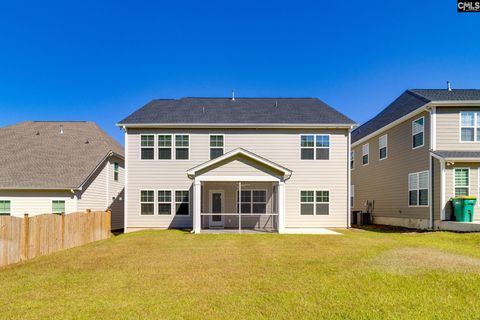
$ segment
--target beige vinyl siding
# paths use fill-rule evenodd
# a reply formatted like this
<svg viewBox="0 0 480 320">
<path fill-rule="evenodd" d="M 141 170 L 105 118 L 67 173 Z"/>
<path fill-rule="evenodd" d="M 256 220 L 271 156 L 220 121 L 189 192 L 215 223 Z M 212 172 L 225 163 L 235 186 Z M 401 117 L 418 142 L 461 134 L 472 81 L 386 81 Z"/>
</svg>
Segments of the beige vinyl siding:
<svg viewBox="0 0 480 320">
<path fill-rule="evenodd" d="M 480 106 L 478 107 L 437 107 L 436 112 L 436 150 L 468 151 L 476 151 L 480 150 L 480 142 L 460 142 L 460 112 L 467 111 L 480 111 Z"/>
<path fill-rule="evenodd" d="M 68 191 L 35 191 L 0 191 L 0 200 L 11 200 L 11 215 L 21 217 L 27 212 L 30 216 L 41 214 L 52 213 L 52 200 L 65 200 L 65 210 L 67 214 L 77 210 L 77 204 L 73 194 Z"/>
<path fill-rule="evenodd" d="M 472 196 L 480 197 L 479 190 L 479 171 L 480 163 L 460 163 L 460 162 L 453 165 L 447 165 L 445 173 L 445 200 L 446 202 L 445 207 L 446 219 L 448 220 L 452 219 L 452 212 L 450 200 L 455 195 L 454 182 L 454 168 L 470 168 L 469 183 L 470 183 L 469 190 L 469 195 Z M 480 221 L 480 209 L 478 203 L 475 208 L 474 220 Z"/>
<path fill-rule="evenodd" d="M 356 160 L 355 168 L 352 172 L 352 183 L 355 187 L 355 206 L 352 210 L 365 210 L 366 200 L 375 201 L 373 216 L 378 217 L 417 219 L 429 219 L 429 207 L 408 207 L 408 174 L 429 170 L 430 115 L 426 111 L 421 114 L 413 117 L 390 129 L 377 135 L 353 148 Z M 412 149 L 412 121 L 424 116 L 424 146 L 416 149 Z M 388 134 L 388 158 L 379 161 L 379 137 Z M 362 146 L 367 142 L 370 146 L 369 164 L 365 166 L 361 165 Z"/>
<path fill-rule="evenodd" d="M 106 160 L 95 172 L 88 180 L 83 186 L 83 190 L 78 196 L 78 211 L 84 211 L 88 209 L 95 211 L 99 210 L 102 211 L 107 209 L 107 177 L 109 169 L 109 164 Z"/>
<path fill-rule="evenodd" d="M 125 177 L 124 160 L 113 156 L 109 159 L 108 182 L 108 187 L 107 206 L 112 210 L 112 216 L 111 220 L 112 230 L 122 229 L 124 226 L 124 196 Z M 118 181 L 114 181 L 114 162 L 118 162 L 119 166 L 119 170 Z"/>
<path fill-rule="evenodd" d="M 433 158 L 433 200 L 434 220 L 441 220 L 441 212 L 444 205 L 444 204 L 441 203 L 441 164 L 439 160 L 435 158 Z"/>
<path fill-rule="evenodd" d="M 209 130 L 205 129 L 175 130 L 149 130 L 129 129 L 127 136 L 128 177 L 127 200 L 128 228 L 142 228 L 192 227 L 192 216 L 140 216 L 140 190 L 191 190 L 192 182 L 186 175 L 186 171 L 210 159 L 209 134 L 225 134 L 225 152 L 241 147 L 281 165 L 293 171 L 292 177 L 285 184 L 286 227 L 347 227 L 348 184 L 347 173 L 348 167 L 347 158 L 348 130 L 339 130 L 255 129 Z M 167 134 L 186 133 L 190 135 L 190 160 L 140 160 L 140 133 L 149 134 L 169 133 Z M 331 206 L 329 216 L 300 216 L 299 190 L 329 190 Z M 330 134 L 330 160 L 300 160 L 300 134 Z M 233 163 L 225 168 L 218 168 L 218 174 L 227 175 L 238 175 L 238 169 L 245 174 L 253 169 L 244 167 L 240 168 L 240 163 Z"/>
<path fill-rule="evenodd" d="M 279 172 L 272 172 L 270 168 L 242 156 L 238 156 L 232 161 L 224 161 L 218 164 L 213 168 L 206 168 L 201 174 L 205 176 L 268 176 L 272 175 L 278 177 L 284 176 Z"/>
</svg>

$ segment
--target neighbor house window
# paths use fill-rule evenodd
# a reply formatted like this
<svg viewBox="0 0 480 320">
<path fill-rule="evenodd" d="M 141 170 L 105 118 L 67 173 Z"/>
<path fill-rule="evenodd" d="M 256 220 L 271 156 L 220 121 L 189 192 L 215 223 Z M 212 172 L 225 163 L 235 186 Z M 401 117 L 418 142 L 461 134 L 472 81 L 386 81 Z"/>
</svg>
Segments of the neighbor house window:
<svg viewBox="0 0 480 320">
<path fill-rule="evenodd" d="M 158 159 L 161 160 L 168 160 L 172 159 L 172 136 L 170 135 L 159 135 L 158 138 Z"/>
<path fill-rule="evenodd" d="M 412 147 L 415 148 L 422 147 L 424 144 L 424 117 L 422 117 L 412 122 Z"/>
<path fill-rule="evenodd" d="M 188 160 L 189 158 L 189 136 L 187 135 L 175 135 L 175 158 L 178 160 Z"/>
<path fill-rule="evenodd" d="M 210 159 L 214 159 L 224 154 L 224 136 L 222 135 L 210 135 Z"/>
<path fill-rule="evenodd" d="M 301 135 L 301 160 L 328 160 L 330 152 L 330 135 Z"/>
<path fill-rule="evenodd" d="M 243 214 L 247 213 L 248 214 L 266 213 L 267 194 L 265 190 L 241 190 L 241 207 L 238 201 L 238 192 L 237 195 L 237 208 L 241 208 L 241 213 Z"/>
<path fill-rule="evenodd" d="M 149 160 L 154 159 L 154 146 L 155 142 L 154 139 L 154 135 L 141 135 L 141 159 L 144 160 Z"/>
<path fill-rule="evenodd" d="M 118 162 L 114 162 L 114 180 L 117 181 L 119 180 L 119 164 Z"/>
<path fill-rule="evenodd" d="M 379 138 L 379 158 L 380 160 L 388 158 L 387 157 L 387 135 L 384 135 Z"/>
<path fill-rule="evenodd" d="M 176 191 L 175 194 L 176 214 L 177 215 L 188 215 L 189 213 L 189 191 Z"/>
<path fill-rule="evenodd" d="M 366 144 L 362 146 L 362 164 L 364 165 L 368 165 L 369 163 L 369 144 Z"/>
<path fill-rule="evenodd" d="M 351 151 L 350 165 L 350 169 L 352 170 L 354 169 L 355 161 L 355 152 L 353 151 Z"/>
<path fill-rule="evenodd" d="M 455 186 L 455 196 L 468 196 L 469 194 L 469 176 L 470 172 L 469 168 L 455 168 L 454 170 L 455 178 L 454 176 L 455 182 L 454 180 Z"/>
<path fill-rule="evenodd" d="M 480 112 L 460 112 L 461 118 L 461 130 L 460 134 L 462 142 L 480 142 Z"/>
<path fill-rule="evenodd" d="M 422 171 L 424 172 L 412 173 L 408 175 L 409 200 L 409 206 L 429 206 L 429 171 Z"/>
<path fill-rule="evenodd" d="M 53 200 L 52 203 L 52 212 L 57 214 L 61 213 L 65 213 L 65 201 L 63 200 Z"/>
<path fill-rule="evenodd" d="M 300 191 L 300 215 L 329 215 L 329 191 Z"/>
<path fill-rule="evenodd" d="M 10 215 L 11 213 L 11 201 L 9 200 L 0 200 L 0 215 Z"/>
<path fill-rule="evenodd" d="M 154 215 L 154 191 L 152 190 L 142 190 L 141 193 L 140 197 L 141 211 L 141 215 Z"/>
<path fill-rule="evenodd" d="M 158 215 L 171 215 L 172 202 L 172 198 L 171 191 L 169 190 L 159 190 L 158 193 Z"/>
<path fill-rule="evenodd" d="M 354 206 L 354 202 L 355 190 L 355 186 L 353 185 L 351 185 L 350 198 L 350 205 L 352 209 Z"/>
</svg>

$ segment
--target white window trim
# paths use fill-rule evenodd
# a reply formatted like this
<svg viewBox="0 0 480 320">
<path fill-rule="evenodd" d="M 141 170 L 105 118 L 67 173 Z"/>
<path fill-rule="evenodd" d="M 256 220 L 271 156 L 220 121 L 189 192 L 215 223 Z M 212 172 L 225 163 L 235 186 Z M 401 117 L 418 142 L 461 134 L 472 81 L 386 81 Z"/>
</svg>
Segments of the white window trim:
<svg viewBox="0 0 480 320">
<path fill-rule="evenodd" d="M 477 133 L 480 129 L 480 126 L 477 125 L 478 118 L 480 114 L 480 111 L 460 111 L 459 114 L 459 141 L 460 143 L 469 144 L 476 144 L 480 143 L 480 140 L 477 139 Z M 462 128 L 473 128 L 474 130 L 474 141 L 462 141 L 462 137 L 461 132 L 462 132 Z M 474 126 L 462 126 L 462 113 L 474 113 Z"/>
<path fill-rule="evenodd" d="M 173 191 L 170 189 L 158 189 L 156 190 L 155 191 L 155 195 L 154 199 L 156 203 L 156 205 L 154 203 L 154 207 L 156 206 L 156 210 L 153 215 L 157 215 L 161 217 L 163 216 L 168 217 L 166 216 L 171 216 L 173 215 L 174 207 L 174 191 Z M 170 202 L 160 202 L 159 199 L 159 191 L 170 191 L 171 195 L 171 197 Z M 170 209 L 170 213 L 169 215 L 163 214 L 159 214 L 159 205 L 162 204 L 169 204 L 171 205 Z"/>
<path fill-rule="evenodd" d="M 184 133 L 176 133 L 174 134 L 173 135 L 174 139 L 173 143 L 174 149 L 174 153 L 172 154 L 173 160 L 178 161 L 188 161 L 190 160 L 191 148 L 190 149 L 191 143 L 191 139 L 190 134 Z M 188 148 L 188 158 L 186 159 L 177 159 L 176 156 L 176 147 L 177 149 L 176 142 L 176 138 L 177 134 L 179 136 L 188 136 L 188 147 L 185 147 L 181 146 L 178 148 Z"/>
<path fill-rule="evenodd" d="M 156 151 L 156 144 L 157 146 L 156 139 L 156 135 L 154 134 L 141 134 L 140 136 L 139 145 L 140 149 L 139 158 L 141 161 L 151 161 L 156 159 L 157 152 Z M 152 147 L 142 147 L 141 141 L 143 136 L 153 136 L 154 138 L 154 143 Z M 142 159 L 142 149 L 145 148 L 153 148 L 153 159 Z"/>
<path fill-rule="evenodd" d="M 428 170 L 423 170 L 425 171 L 415 172 L 407 174 L 407 182 L 408 186 L 407 187 L 408 191 L 407 196 L 407 201 L 408 207 L 417 208 L 415 207 L 422 208 L 430 207 L 430 201 L 431 203 L 430 194 L 430 183 L 426 185 L 428 186 L 427 191 L 428 199 L 427 197 L 428 204 L 426 205 L 419 205 L 420 201 L 420 197 L 419 193 L 420 187 L 420 182 L 419 175 L 422 173 L 428 173 L 428 177 L 429 183 L 430 181 L 430 174 Z M 409 178 L 410 175 L 417 175 L 417 181 L 418 185 L 416 189 L 410 189 Z M 417 191 L 417 205 L 410 205 L 410 191 L 414 191 L 415 190 Z"/>
<path fill-rule="evenodd" d="M 144 217 L 144 216 L 149 217 L 155 216 L 156 214 L 157 207 L 156 204 L 157 202 L 155 198 L 156 198 L 157 194 L 157 190 L 153 189 L 140 189 L 139 192 L 138 197 L 139 195 L 139 210 L 138 215 Z M 148 204 L 152 203 L 152 202 L 142 202 L 142 198 L 141 195 L 142 191 L 153 191 L 154 195 L 153 195 L 153 215 L 143 215 L 142 213 L 141 206 L 143 203 Z"/>
<path fill-rule="evenodd" d="M 423 116 L 412 121 L 411 129 L 412 127 L 411 136 L 411 142 L 409 143 L 412 143 L 412 150 L 414 150 L 425 146 L 425 117 Z M 413 138 L 414 136 L 413 131 L 414 123 L 422 118 L 423 120 L 423 124 L 421 133 L 423 134 L 423 138 L 422 145 L 421 145 L 414 147 L 413 144 Z M 420 131 L 419 133 L 416 134 L 420 134 Z"/>
<path fill-rule="evenodd" d="M 351 160 L 349 166 L 350 166 L 350 170 L 353 171 L 355 168 L 355 151 L 353 150 L 351 150 L 350 159 Z"/>
<path fill-rule="evenodd" d="M 223 144 L 222 151 L 222 155 L 225 154 L 225 134 L 218 134 L 212 133 L 210 134 L 209 135 L 208 141 L 209 147 L 209 152 L 208 157 L 210 160 L 214 160 L 212 159 L 211 158 L 211 149 L 213 148 L 218 149 L 221 147 L 212 147 L 211 144 L 211 136 L 222 136 L 223 138 Z"/>
<path fill-rule="evenodd" d="M 329 161 L 330 159 L 332 142 L 331 139 L 331 134 L 329 134 L 324 133 L 318 134 L 312 133 L 310 134 L 303 133 L 299 135 L 300 147 L 300 160 L 303 161 L 310 161 L 314 160 L 325 161 Z M 302 147 L 301 142 L 301 140 L 302 136 L 313 136 L 314 138 L 314 143 L 313 147 Z M 317 147 L 316 143 L 317 141 L 317 136 L 328 136 L 329 142 L 329 147 Z M 329 155 L 328 159 L 317 159 L 316 154 L 317 156 L 316 150 L 317 148 L 322 149 L 329 149 Z M 302 149 L 313 149 L 313 153 L 314 155 L 313 159 L 302 159 L 301 154 Z"/>
<path fill-rule="evenodd" d="M 469 167 L 456 167 L 454 168 L 453 169 L 453 197 L 456 197 L 456 191 L 457 185 L 456 187 L 455 171 L 458 169 L 464 169 L 468 170 L 468 186 L 458 186 L 458 188 L 468 188 L 467 196 L 468 195 L 470 195 L 471 185 L 471 176 L 470 178 L 471 168 Z"/>
<path fill-rule="evenodd" d="M 53 210 L 53 201 L 63 201 L 64 203 L 64 211 L 68 210 L 67 209 L 67 202 L 65 198 L 51 198 L 50 205 L 51 205 L 51 209 L 52 213 L 54 213 Z M 62 212 L 65 213 L 66 215 L 66 212 Z"/>
<path fill-rule="evenodd" d="M 369 159 L 370 161 L 369 152 L 369 143 L 367 143 L 362 145 L 362 159 L 361 157 L 362 166 L 366 166 L 369 165 Z M 365 155 L 368 155 L 368 159 L 367 163 L 364 164 L 363 161 L 363 159 Z M 366 153 L 364 153 L 364 146 L 367 146 L 368 152 Z"/>
<path fill-rule="evenodd" d="M 380 136 L 378 140 L 378 147 L 379 161 L 386 160 L 388 157 L 388 134 L 383 134 L 385 135 Z M 381 151 L 380 145 L 380 141 L 384 136 L 385 138 L 385 145 L 386 153 L 384 158 L 381 158 L 380 155 L 380 149 Z"/>
<path fill-rule="evenodd" d="M 355 185 L 351 185 L 350 200 L 351 208 L 355 208 Z"/>
<path fill-rule="evenodd" d="M 242 212 L 241 214 L 252 215 L 261 215 L 268 214 L 267 210 L 268 204 L 268 190 L 266 189 L 257 189 L 259 188 L 253 189 L 243 189 L 242 187 L 242 192 L 246 191 L 250 191 L 250 194 L 251 200 L 249 203 L 251 207 L 250 213 L 246 212 Z M 253 204 L 263 204 L 263 202 L 254 202 L 253 199 L 253 192 L 256 191 L 264 191 L 265 193 L 265 205 L 266 209 L 265 213 L 253 213 Z M 240 213 L 240 209 L 239 204 L 240 204 L 238 196 L 239 197 L 240 196 L 238 190 L 237 191 L 237 198 L 236 196 L 237 201 L 236 204 L 238 213 Z M 246 202 L 242 202 L 242 204 L 244 203 L 248 203 Z"/>
<path fill-rule="evenodd" d="M 12 215 L 12 211 L 13 201 L 9 198 L 0 198 L 0 201 L 9 201 L 10 203 L 10 211 L 8 214 L 2 213 L 4 214 L 0 214 L 0 216 L 10 216 Z M 52 206 L 53 208 L 53 205 Z"/>
<path fill-rule="evenodd" d="M 175 160 L 174 155 L 174 151 L 175 147 L 174 146 L 175 142 L 174 139 L 174 135 L 170 133 L 162 133 L 156 135 L 156 142 L 157 146 L 156 147 L 157 155 L 156 160 L 163 161 L 170 161 Z M 169 159 L 159 159 L 160 153 L 157 151 L 161 148 L 166 149 L 169 147 L 161 147 L 159 144 L 159 137 L 162 136 L 170 136 L 171 138 L 171 144 L 170 148 L 171 154 L 171 158 Z M 189 143 L 190 145 L 190 141 L 189 139 Z"/>
<path fill-rule="evenodd" d="M 317 216 L 321 216 L 319 217 L 326 216 L 330 216 L 331 210 L 331 190 L 326 188 L 324 189 L 305 189 L 299 190 L 298 197 L 299 204 L 298 209 L 298 215 L 303 216 L 301 217 Z M 314 193 L 314 203 L 313 201 L 314 209 L 314 214 L 312 215 L 302 215 L 301 212 L 301 203 L 310 204 L 313 202 L 302 202 L 301 199 L 301 192 L 304 191 L 313 191 Z M 316 192 L 318 191 L 328 191 L 329 195 L 329 201 L 327 202 L 317 202 L 316 199 Z M 328 203 L 329 205 L 328 210 L 328 214 L 324 215 L 326 214 L 317 215 L 316 208 L 316 203 L 320 204 L 324 203 Z"/>
<path fill-rule="evenodd" d="M 189 189 L 174 189 L 173 191 L 172 189 L 173 195 L 173 199 L 172 197 L 173 205 L 173 215 L 176 216 L 177 216 L 176 211 L 176 203 L 177 205 L 176 196 L 176 191 L 187 191 L 189 196 L 188 197 L 188 215 L 177 215 L 180 217 L 188 217 L 192 215 L 191 213 L 192 209 L 192 191 L 191 193 Z"/>
</svg>

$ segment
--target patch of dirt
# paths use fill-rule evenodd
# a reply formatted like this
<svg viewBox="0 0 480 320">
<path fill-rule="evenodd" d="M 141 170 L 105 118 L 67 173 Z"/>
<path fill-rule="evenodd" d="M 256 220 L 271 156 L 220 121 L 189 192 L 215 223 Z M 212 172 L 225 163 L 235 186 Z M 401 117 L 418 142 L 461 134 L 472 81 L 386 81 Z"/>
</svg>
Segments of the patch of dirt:
<svg viewBox="0 0 480 320">
<path fill-rule="evenodd" d="M 459 272 L 469 272 L 480 273 L 480 259 L 472 257 L 460 255 L 439 250 L 427 248 L 402 248 L 387 251 L 372 259 L 365 262 L 366 266 L 379 271 L 400 274 L 415 274 L 436 271 Z"/>
</svg>

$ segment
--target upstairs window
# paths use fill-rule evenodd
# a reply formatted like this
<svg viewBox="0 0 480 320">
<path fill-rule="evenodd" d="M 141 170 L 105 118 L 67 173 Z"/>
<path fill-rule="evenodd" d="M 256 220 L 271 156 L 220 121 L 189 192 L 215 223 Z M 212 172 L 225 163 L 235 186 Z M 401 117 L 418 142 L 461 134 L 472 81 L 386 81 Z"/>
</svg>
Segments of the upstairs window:
<svg viewBox="0 0 480 320">
<path fill-rule="evenodd" d="M 408 175 L 409 200 L 409 206 L 429 206 L 429 171 L 423 171 L 425 172 L 412 173 Z"/>
<path fill-rule="evenodd" d="M 178 160 L 188 160 L 189 158 L 189 136 L 187 135 L 175 135 L 175 158 Z"/>
<path fill-rule="evenodd" d="M 141 215 L 154 215 L 154 191 L 152 190 L 142 190 L 140 196 L 141 211 Z"/>
<path fill-rule="evenodd" d="M 330 151 L 330 135 L 301 135 L 301 160 L 328 160 Z"/>
<path fill-rule="evenodd" d="M 159 190 L 158 193 L 158 215 L 171 215 L 172 202 L 171 191 L 169 190 Z"/>
<path fill-rule="evenodd" d="M 210 135 L 210 159 L 214 159 L 224 154 L 224 136 L 222 135 Z"/>
<path fill-rule="evenodd" d="M 412 122 L 412 147 L 413 149 L 421 147 L 424 145 L 424 117 L 422 117 Z"/>
<path fill-rule="evenodd" d="M 0 215 L 10 215 L 11 213 L 11 201 L 9 200 L 0 200 Z"/>
<path fill-rule="evenodd" d="M 460 131 L 461 142 L 480 142 L 480 112 L 461 112 Z"/>
<path fill-rule="evenodd" d="M 155 142 L 154 139 L 154 135 L 141 135 L 141 159 L 144 160 L 153 160 L 154 158 L 154 146 Z"/>
<path fill-rule="evenodd" d="M 454 180 L 455 186 L 454 184 L 455 190 L 455 196 L 468 196 L 469 194 L 469 184 L 470 186 L 469 180 L 470 170 L 467 168 L 455 168 L 454 172 L 455 174 Z"/>
<path fill-rule="evenodd" d="M 65 201 L 63 200 L 53 200 L 52 203 L 52 212 L 56 214 L 65 213 Z"/>
<path fill-rule="evenodd" d="M 118 181 L 119 179 L 119 164 L 118 162 L 114 162 L 114 181 Z"/>
<path fill-rule="evenodd" d="M 369 163 L 369 144 L 366 144 L 362 146 L 362 164 L 364 165 L 368 165 Z"/>
<path fill-rule="evenodd" d="M 387 135 L 384 135 L 379 138 L 379 158 L 380 160 L 388 158 L 387 157 Z"/>
<path fill-rule="evenodd" d="M 158 159 L 161 160 L 171 160 L 172 158 L 172 136 L 170 135 L 159 135 L 158 138 Z"/>
<path fill-rule="evenodd" d="M 189 215 L 189 191 L 187 190 L 185 191 L 176 191 L 175 194 L 176 214 L 177 215 Z"/>
<path fill-rule="evenodd" d="M 355 161 L 355 152 L 353 151 L 351 151 L 350 165 L 350 169 L 352 170 L 354 169 Z"/>
</svg>

